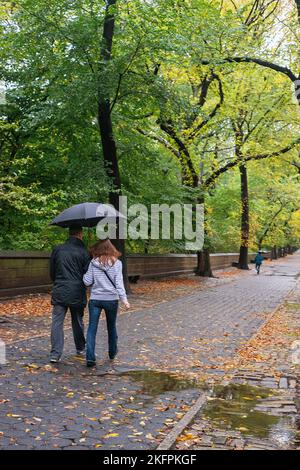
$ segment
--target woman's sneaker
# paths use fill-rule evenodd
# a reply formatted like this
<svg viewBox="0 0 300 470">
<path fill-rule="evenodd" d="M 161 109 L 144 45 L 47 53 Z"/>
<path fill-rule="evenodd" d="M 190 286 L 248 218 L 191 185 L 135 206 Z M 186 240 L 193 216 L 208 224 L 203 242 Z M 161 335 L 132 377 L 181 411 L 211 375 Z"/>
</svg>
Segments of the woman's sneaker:
<svg viewBox="0 0 300 470">
<path fill-rule="evenodd" d="M 60 358 L 50 358 L 50 363 L 58 363 L 62 360 Z"/>
</svg>

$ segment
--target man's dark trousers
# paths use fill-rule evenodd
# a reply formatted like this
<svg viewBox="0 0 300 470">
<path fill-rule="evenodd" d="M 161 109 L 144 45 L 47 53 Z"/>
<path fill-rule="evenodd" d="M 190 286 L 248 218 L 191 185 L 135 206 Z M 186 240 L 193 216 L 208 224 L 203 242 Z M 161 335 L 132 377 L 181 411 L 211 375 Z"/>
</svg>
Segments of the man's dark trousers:
<svg viewBox="0 0 300 470">
<path fill-rule="evenodd" d="M 64 340 L 63 325 L 67 310 L 70 309 L 71 313 L 73 333 L 75 345 L 78 352 L 84 350 L 85 346 L 83 319 L 84 310 L 87 301 L 86 294 L 86 289 L 83 280 L 83 275 L 87 271 L 90 260 L 90 256 L 81 240 L 72 235 L 65 243 L 57 246 L 53 249 L 50 260 L 50 275 L 53 282 L 52 298 L 51 301 L 53 307 L 51 337 L 51 352 L 50 359 L 55 360 L 59 360 L 63 351 Z"/>
<path fill-rule="evenodd" d="M 54 305 L 52 313 L 51 344 L 51 353 L 50 358 L 56 360 L 60 359 L 63 351 L 64 345 L 64 332 L 63 328 L 65 316 L 69 307 L 71 314 L 73 335 L 76 349 L 78 352 L 84 350 L 85 346 L 84 328 L 83 319 L 84 311 L 84 307 L 78 306 L 79 307 L 72 306 Z"/>
</svg>

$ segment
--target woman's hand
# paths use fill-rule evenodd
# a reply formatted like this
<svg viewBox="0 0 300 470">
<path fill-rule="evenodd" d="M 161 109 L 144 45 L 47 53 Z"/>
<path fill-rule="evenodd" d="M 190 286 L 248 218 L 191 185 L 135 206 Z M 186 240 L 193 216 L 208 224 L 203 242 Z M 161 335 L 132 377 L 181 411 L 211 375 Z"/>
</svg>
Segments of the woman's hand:
<svg viewBox="0 0 300 470">
<path fill-rule="evenodd" d="M 130 303 L 126 300 L 123 301 L 123 304 L 127 310 L 128 309 L 130 308 Z"/>
</svg>

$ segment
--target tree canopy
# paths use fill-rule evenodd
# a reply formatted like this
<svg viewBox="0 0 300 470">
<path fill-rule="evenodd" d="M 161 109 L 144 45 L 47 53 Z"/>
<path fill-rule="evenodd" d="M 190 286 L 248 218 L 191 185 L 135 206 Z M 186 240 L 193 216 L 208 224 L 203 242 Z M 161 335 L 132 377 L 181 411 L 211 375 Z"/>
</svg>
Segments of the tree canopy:
<svg viewBox="0 0 300 470">
<path fill-rule="evenodd" d="M 59 0 L 18 0 L 0 3 L 0 80 L 4 87 L 5 100 L 0 100 L 0 249 L 48 249 L 65 236 L 61 230 L 47 227 L 51 218 L 68 205 L 86 201 L 107 201 L 122 191 L 133 204 L 203 202 L 206 209 L 206 245 L 213 251 L 237 251 L 241 243 L 240 217 L 243 210 L 239 172 L 244 166 L 248 180 L 249 228 L 246 244 L 251 250 L 299 244 L 300 198 L 300 118 L 298 70 L 300 46 L 299 2 L 292 0 Z M 127 240 L 127 250 L 135 252 L 177 252 L 183 249 L 182 243 L 173 240 Z M 115 161 L 106 145 L 105 132 L 115 145 Z M 112 132 L 106 125 L 109 119 Z"/>
</svg>

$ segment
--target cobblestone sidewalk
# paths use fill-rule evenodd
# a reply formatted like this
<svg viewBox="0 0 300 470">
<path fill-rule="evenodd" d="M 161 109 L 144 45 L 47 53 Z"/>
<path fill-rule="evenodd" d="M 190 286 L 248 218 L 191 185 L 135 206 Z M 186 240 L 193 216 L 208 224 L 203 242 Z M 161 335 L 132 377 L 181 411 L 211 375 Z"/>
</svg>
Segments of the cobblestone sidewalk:
<svg viewBox="0 0 300 470">
<path fill-rule="evenodd" d="M 98 369 L 91 371 L 86 369 L 82 360 L 75 357 L 72 341 L 68 330 L 64 360 L 57 368 L 48 365 L 49 337 L 37 338 L 13 344 L 8 349 L 8 365 L 1 367 L 0 448 L 5 449 L 57 448 L 64 449 L 154 449 L 165 435 L 189 408 L 207 385 L 224 377 L 225 365 L 266 320 L 270 314 L 284 299 L 296 282 L 300 256 L 296 254 L 277 263 L 269 264 L 259 277 L 252 271 L 229 282 L 222 282 L 210 288 L 139 311 L 130 312 L 120 316 L 119 321 L 120 352 L 115 366 L 112 370 L 106 361 L 106 338 L 104 323 L 101 324 L 97 349 L 99 360 Z"/>
<path fill-rule="evenodd" d="M 236 371 L 230 381 L 225 384 L 215 387 L 213 394 L 191 423 L 177 439 L 174 448 L 178 449 L 205 450 L 279 450 L 300 449 L 300 289 L 300 280 L 283 304 L 250 342 L 240 351 L 236 361 Z"/>
</svg>

